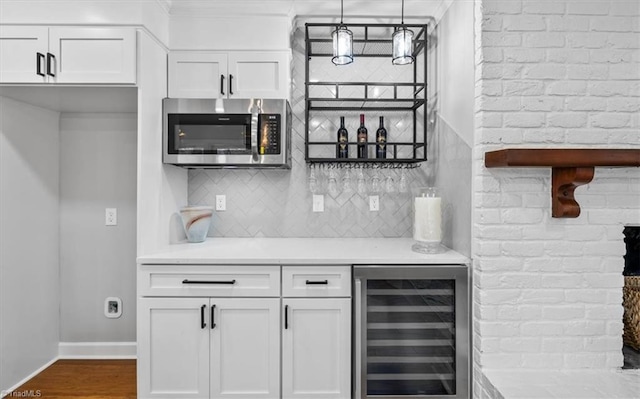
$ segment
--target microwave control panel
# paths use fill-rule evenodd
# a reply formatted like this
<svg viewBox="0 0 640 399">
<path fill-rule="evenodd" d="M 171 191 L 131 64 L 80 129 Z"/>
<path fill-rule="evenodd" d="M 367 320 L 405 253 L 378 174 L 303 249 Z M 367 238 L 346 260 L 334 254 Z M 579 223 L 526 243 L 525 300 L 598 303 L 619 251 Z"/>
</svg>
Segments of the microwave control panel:
<svg viewBox="0 0 640 399">
<path fill-rule="evenodd" d="M 281 139 L 281 114 L 259 114 L 258 123 L 259 131 L 259 151 L 260 155 L 277 154 L 281 154 L 281 147 L 280 143 Z"/>
</svg>

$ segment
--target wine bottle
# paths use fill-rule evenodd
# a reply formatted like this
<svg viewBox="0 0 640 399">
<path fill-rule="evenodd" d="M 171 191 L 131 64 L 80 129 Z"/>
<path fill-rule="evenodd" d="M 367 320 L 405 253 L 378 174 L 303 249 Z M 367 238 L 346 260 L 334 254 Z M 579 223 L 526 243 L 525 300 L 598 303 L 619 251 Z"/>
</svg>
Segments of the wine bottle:
<svg viewBox="0 0 640 399">
<path fill-rule="evenodd" d="M 364 159 L 368 158 L 368 132 L 365 126 L 365 118 L 364 114 L 360 114 L 360 126 L 357 131 L 358 153 L 358 158 L 362 158 Z"/>
<path fill-rule="evenodd" d="M 337 139 L 338 143 L 336 149 L 336 158 L 349 158 L 348 149 L 348 132 L 345 126 L 345 117 L 341 115 L 340 120 L 340 126 L 337 132 Z"/>
<path fill-rule="evenodd" d="M 378 129 L 376 132 L 376 158 L 381 159 L 385 159 L 386 157 L 387 130 L 384 127 L 384 117 L 380 115 L 380 124 Z"/>
</svg>

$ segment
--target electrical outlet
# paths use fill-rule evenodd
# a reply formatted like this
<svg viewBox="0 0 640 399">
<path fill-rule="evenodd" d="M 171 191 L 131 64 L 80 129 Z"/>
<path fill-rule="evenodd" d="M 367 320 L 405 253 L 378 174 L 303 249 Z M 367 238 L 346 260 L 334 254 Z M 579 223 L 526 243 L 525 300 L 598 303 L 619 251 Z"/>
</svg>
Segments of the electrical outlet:
<svg viewBox="0 0 640 399">
<path fill-rule="evenodd" d="M 375 195 L 371 196 L 369 196 L 369 205 L 370 211 L 379 211 L 379 196 Z"/>
<path fill-rule="evenodd" d="M 216 206 L 215 204 L 216 211 L 225 211 L 226 209 L 226 196 L 224 195 L 216 195 Z"/>
<path fill-rule="evenodd" d="M 113 226 L 117 225 L 117 209 L 115 208 L 106 208 L 105 211 L 105 225 L 108 226 Z"/>
<path fill-rule="evenodd" d="M 313 212 L 324 212 L 324 196 L 322 195 L 313 195 Z"/>
<path fill-rule="evenodd" d="M 105 317 L 110 318 L 119 318 L 122 314 L 122 300 L 117 297 L 109 297 L 105 299 L 105 304 L 104 311 Z"/>
</svg>

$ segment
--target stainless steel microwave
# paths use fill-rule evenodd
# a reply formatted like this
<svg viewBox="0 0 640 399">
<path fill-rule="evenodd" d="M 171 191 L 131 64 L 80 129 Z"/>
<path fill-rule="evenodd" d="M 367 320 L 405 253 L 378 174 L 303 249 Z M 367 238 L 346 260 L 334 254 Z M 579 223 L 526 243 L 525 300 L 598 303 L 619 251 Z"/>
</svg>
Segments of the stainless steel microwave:
<svg viewBox="0 0 640 399">
<path fill-rule="evenodd" d="M 291 168 L 291 110 L 288 101 L 283 99 L 178 99 L 164 98 L 163 103 L 163 163 L 195 168 L 253 167 Z"/>
</svg>

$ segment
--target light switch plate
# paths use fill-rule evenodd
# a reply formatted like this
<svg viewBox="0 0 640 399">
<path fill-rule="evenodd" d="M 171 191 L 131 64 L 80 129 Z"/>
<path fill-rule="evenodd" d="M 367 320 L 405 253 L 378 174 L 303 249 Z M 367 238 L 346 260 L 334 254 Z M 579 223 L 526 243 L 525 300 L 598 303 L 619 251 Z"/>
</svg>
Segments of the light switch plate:
<svg viewBox="0 0 640 399">
<path fill-rule="evenodd" d="M 369 196 L 369 207 L 370 211 L 379 211 L 379 196 L 375 195 L 371 196 Z"/>
<path fill-rule="evenodd" d="M 226 209 L 226 195 L 216 195 L 216 206 L 215 204 L 216 211 L 225 211 Z"/>
<path fill-rule="evenodd" d="M 322 195 L 313 195 L 313 212 L 324 212 L 324 196 Z"/>
<path fill-rule="evenodd" d="M 105 225 L 108 226 L 113 226 L 117 225 L 117 209 L 115 208 L 106 208 L 105 211 Z"/>
</svg>

